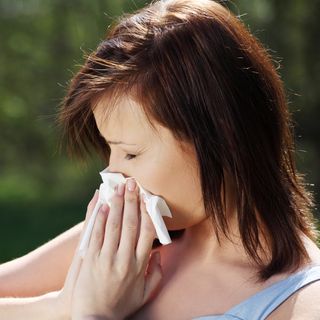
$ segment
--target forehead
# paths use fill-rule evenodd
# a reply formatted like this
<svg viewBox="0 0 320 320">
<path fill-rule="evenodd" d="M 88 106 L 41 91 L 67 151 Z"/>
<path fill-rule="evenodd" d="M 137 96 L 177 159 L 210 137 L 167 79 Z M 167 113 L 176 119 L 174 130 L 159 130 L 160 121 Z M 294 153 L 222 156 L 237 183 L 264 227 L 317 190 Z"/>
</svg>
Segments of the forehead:
<svg viewBox="0 0 320 320">
<path fill-rule="evenodd" d="M 108 105 L 110 99 L 106 96 L 100 99 L 94 107 L 93 112 L 98 130 L 108 140 L 123 140 L 125 142 L 129 142 L 129 140 L 146 138 L 146 136 L 151 137 L 155 134 L 151 127 L 141 106 L 134 100 L 127 96 L 122 96 L 117 99 L 112 106 Z"/>
</svg>

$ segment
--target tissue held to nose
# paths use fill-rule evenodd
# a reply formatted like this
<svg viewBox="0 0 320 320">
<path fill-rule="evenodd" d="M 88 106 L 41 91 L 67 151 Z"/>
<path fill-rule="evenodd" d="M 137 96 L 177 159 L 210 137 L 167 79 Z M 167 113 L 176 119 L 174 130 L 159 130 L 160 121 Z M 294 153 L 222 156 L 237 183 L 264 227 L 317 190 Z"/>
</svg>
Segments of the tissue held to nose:
<svg viewBox="0 0 320 320">
<path fill-rule="evenodd" d="M 101 206 L 106 203 L 111 207 L 111 200 L 115 186 L 120 183 L 126 183 L 126 178 L 120 173 L 110 173 L 107 168 L 100 172 L 103 182 L 100 186 L 99 191 L 99 198 L 88 223 L 80 244 L 79 249 L 80 254 L 83 258 L 86 249 L 87 249 L 97 214 Z M 172 217 L 171 211 L 163 198 L 152 194 L 147 191 L 136 181 L 139 187 L 141 198 L 144 194 L 145 197 L 146 209 L 154 225 L 157 236 L 161 244 L 165 245 L 172 242 L 162 216 Z"/>
</svg>

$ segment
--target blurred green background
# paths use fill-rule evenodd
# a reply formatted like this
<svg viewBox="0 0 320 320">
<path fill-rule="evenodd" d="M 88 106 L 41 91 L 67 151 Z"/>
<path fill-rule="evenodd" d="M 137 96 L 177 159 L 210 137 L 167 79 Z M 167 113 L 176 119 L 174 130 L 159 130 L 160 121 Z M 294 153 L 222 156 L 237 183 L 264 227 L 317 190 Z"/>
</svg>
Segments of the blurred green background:
<svg viewBox="0 0 320 320">
<path fill-rule="evenodd" d="M 146 1 L 131 0 L 95 1 L 79 0 L 0 0 L 0 210 L 1 214 L 0 233 L 0 262 L 7 261 L 24 254 L 56 236 L 84 218 L 86 207 L 100 181 L 99 171 L 105 166 L 95 155 L 85 164 L 67 158 L 65 151 L 59 152 L 59 132 L 54 122 L 54 118 L 58 105 L 65 93 L 68 81 L 83 62 L 83 54 L 94 49 L 103 38 L 110 23 L 124 12 L 130 12 L 144 5 Z M 314 0 L 244 0 L 226 3 L 265 45 L 273 56 L 276 64 L 280 61 L 281 67 L 279 71 L 285 83 L 296 127 L 297 164 L 300 171 L 306 174 L 309 190 L 314 192 L 319 204 L 320 176 L 318 168 L 320 152 L 319 140 L 320 98 L 320 36 L 319 31 L 320 1 Z"/>
</svg>

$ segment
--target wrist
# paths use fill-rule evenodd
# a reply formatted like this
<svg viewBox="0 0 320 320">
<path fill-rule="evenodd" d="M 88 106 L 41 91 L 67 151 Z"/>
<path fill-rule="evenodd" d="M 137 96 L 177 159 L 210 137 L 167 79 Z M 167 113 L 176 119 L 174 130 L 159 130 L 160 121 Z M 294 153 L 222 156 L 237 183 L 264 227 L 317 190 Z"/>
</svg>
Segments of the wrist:
<svg viewBox="0 0 320 320">
<path fill-rule="evenodd" d="M 50 292 L 43 295 L 42 297 L 42 301 L 44 308 L 47 312 L 48 319 L 59 320 L 67 320 L 69 319 L 67 311 L 62 302 L 61 304 L 60 293 L 59 291 L 53 291 L 55 292 Z"/>
</svg>

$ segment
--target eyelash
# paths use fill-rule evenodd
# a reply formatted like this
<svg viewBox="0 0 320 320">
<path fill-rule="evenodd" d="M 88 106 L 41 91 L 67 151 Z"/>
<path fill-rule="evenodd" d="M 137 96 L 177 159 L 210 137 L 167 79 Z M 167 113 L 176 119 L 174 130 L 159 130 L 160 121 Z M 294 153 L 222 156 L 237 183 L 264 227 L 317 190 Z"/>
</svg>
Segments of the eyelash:
<svg viewBox="0 0 320 320">
<path fill-rule="evenodd" d="M 125 157 L 125 159 L 129 161 L 130 160 L 134 159 L 136 156 L 136 155 L 131 154 L 127 154 Z M 127 159 L 128 156 L 130 156 L 130 159 Z"/>
</svg>

